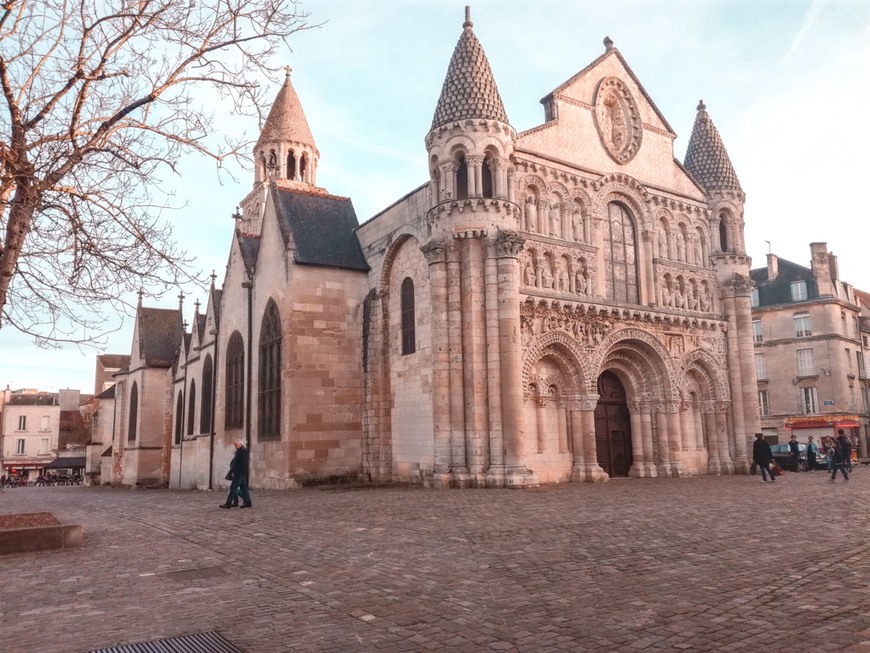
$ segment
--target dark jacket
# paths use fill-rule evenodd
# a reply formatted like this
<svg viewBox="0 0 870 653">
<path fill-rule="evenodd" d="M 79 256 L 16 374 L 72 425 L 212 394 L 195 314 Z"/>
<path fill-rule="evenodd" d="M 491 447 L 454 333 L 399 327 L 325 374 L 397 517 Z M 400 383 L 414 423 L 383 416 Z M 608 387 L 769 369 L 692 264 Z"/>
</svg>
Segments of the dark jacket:
<svg viewBox="0 0 870 653">
<path fill-rule="evenodd" d="M 247 450 L 244 446 L 240 446 L 235 452 L 234 456 L 230 464 L 230 474 L 233 479 L 246 479 L 248 475 L 249 456 Z"/>
<path fill-rule="evenodd" d="M 842 449 L 842 455 L 843 461 L 847 461 L 851 459 L 851 452 L 852 448 L 850 439 L 845 435 L 840 435 L 835 439 Z"/>
<path fill-rule="evenodd" d="M 758 464 L 762 465 L 770 463 L 773 459 L 772 451 L 768 443 L 762 439 L 755 439 L 753 446 L 753 460 Z"/>
</svg>

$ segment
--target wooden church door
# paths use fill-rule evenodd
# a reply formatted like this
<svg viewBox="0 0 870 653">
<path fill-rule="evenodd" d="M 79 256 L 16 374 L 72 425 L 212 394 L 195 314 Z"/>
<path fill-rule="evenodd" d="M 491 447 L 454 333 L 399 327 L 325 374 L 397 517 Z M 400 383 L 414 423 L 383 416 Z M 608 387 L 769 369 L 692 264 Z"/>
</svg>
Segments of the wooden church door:
<svg viewBox="0 0 870 653">
<path fill-rule="evenodd" d="M 611 372 L 607 371 L 600 375 L 598 382 L 599 399 L 595 411 L 595 436 L 598 464 L 611 476 L 627 476 L 632 463 L 631 434 L 629 414 L 624 387 L 618 377 Z"/>
</svg>

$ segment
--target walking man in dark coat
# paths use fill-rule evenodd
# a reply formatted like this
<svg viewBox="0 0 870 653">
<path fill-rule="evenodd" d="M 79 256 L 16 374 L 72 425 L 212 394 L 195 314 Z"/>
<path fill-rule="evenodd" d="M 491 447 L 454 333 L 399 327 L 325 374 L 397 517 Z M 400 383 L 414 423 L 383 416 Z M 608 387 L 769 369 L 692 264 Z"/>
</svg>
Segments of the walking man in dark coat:
<svg viewBox="0 0 870 653">
<path fill-rule="evenodd" d="M 852 469 L 851 460 L 852 443 L 848 436 L 846 436 L 843 429 L 839 429 L 836 440 L 843 449 L 843 454 L 845 469 L 851 472 Z"/>
<path fill-rule="evenodd" d="M 753 444 L 753 459 L 759 468 L 763 482 L 767 482 L 766 476 L 769 475 L 772 482 L 777 481 L 769 465 L 773 459 L 772 451 L 768 443 L 765 441 L 762 433 L 755 433 L 756 440 Z"/>
<path fill-rule="evenodd" d="M 227 480 L 231 480 L 229 492 L 225 503 L 220 505 L 219 508 L 229 509 L 238 506 L 239 496 L 243 500 L 241 508 L 251 508 L 252 504 L 248 486 L 249 464 L 249 455 L 247 450 L 241 440 L 236 440 L 232 443 L 236 450 L 233 458 L 230 464 L 230 469 L 226 477 Z"/>
</svg>

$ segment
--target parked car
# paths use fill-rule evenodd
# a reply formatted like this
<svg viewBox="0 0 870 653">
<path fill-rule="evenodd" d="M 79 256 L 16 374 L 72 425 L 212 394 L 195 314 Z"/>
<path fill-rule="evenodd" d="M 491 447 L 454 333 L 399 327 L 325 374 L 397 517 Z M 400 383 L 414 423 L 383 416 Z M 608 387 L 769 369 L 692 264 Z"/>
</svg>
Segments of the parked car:
<svg viewBox="0 0 870 653">
<path fill-rule="evenodd" d="M 790 447 L 788 443 L 771 444 L 771 448 L 775 462 L 781 467 L 786 470 L 797 471 L 807 471 L 809 468 L 806 452 L 807 446 L 805 443 L 799 443 L 799 455 L 797 459 L 793 458 L 790 452 Z M 824 469 L 827 467 L 827 460 L 825 454 L 820 451 L 816 457 L 816 469 Z"/>
</svg>

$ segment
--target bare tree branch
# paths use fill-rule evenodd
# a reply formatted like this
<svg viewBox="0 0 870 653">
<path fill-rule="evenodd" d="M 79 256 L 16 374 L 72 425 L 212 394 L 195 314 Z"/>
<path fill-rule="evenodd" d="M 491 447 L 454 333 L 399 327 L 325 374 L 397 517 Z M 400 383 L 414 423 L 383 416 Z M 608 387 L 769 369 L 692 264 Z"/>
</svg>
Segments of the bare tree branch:
<svg viewBox="0 0 870 653">
<path fill-rule="evenodd" d="M 97 342 L 110 327 L 105 314 L 132 308 L 118 297 L 144 286 L 151 296 L 167 288 L 196 280 L 189 257 L 176 247 L 164 217 L 172 198 L 160 186 L 160 170 L 175 172 L 180 157 L 193 153 L 214 160 L 220 170 L 225 160 L 246 158 L 248 143 L 214 137 L 211 93 L 238 115 L 263 115 L 262 79 L 272 79 L 283 62 L 275 60 L 279 49 L 297 31 L 312 28 L 296 0 L 120 0 L 111 4 L 98 0 L 13 0 L 0 5 L 0 242 L 0 324 L 32 335 L 38 343 Z"/>
</svg>

